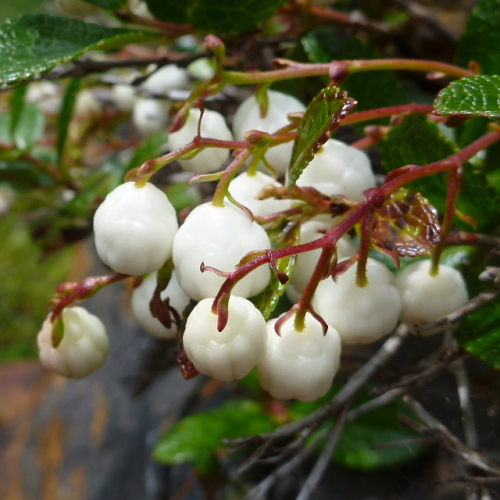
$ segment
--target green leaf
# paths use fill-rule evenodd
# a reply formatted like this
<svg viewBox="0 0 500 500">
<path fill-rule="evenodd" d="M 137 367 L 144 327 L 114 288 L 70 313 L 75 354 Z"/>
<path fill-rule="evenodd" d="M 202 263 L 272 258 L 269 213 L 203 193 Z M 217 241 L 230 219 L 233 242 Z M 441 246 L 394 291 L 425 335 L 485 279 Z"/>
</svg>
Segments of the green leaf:
<svg viewBox="0 0 500 500">
<path fill-rule="evenodd" d="M 310 103 L 299 125 L 297 138 L 294 145 L 289 173 L 288 187 L 293 187 L 303 171 L 312 160 L 319 149 L 329 138 L 331 131 L 338 126 L 341 118 L 352 106 L 352 100 L 347 97 L 347 94 L 336 87 L 327 87 L 319 92 L 316 96 Z"/>
<path fill-rule="evenodd" d="M 415 418 L 414 415 L 402 401 L 395 400 L 390 403 L 367 413 L 346 426 L 341 436 L 334 455 L 334 460 L 346 466 L 366 470 L 371 470 L 401 465 L 417 458 L 426 449 L 422 444 L 408 444 L 384 447 L 372 449 L 376 445 L 421 438 L 421 435 L 403 425 L 396 417 L 402 414 Z"/>
<path fill-rule="evenodd" d="M 13 161 L 0 161 L 0 183 L 4 182 L 9 184 L 12 188 L 20 190 L 27 190 L 50 184 L 52 180 L 52 178 L 38 169 L 32 164 L 27 162 Z"/>
<path fill-rule="evenodd" d="M 403 86 L 394 73 L 389 71 L 378 71 L 367 74 L 356 74 L 350 75 L 342 86 L 342 89 L 346 90 L 350 96 L 358 101 L 357 111 L 401 104 L 409 102 Z M 370 59 L 379 57 L 372 47 L 353 35 L 341 35 L 334 32 L 331 28 L 320 27 L 301 39 L 301 41 L 311 63 L 325 63 L 334 60 L 363 59 Z M 371 123 L 388 123 L 388 119 L 383 119 Z M 325 77 L 325 84 L 328 78 Z"/>
<path fill-rule="evenodd" d="M 276 267 L 277 272 L 272 272 L 270 281 L 266 287 L 262 292 L 250 299 L 255 306 L 260 310 L 266 321 L 276 309 L 282 297 L 285 298 L 284 293 L 286 289 L 286 283 L 282 284 L 278 277 L 278 273 L 282 273 L 290 277 L 293 272 L 296 260 L 295 255 L 277 260 Z M 273 248 L 283 248 L 299 244 L 300 234 L 300 226 L 296 225 L 291 229 L 287 226 L 288 222 L 284 221 L 269 229 L 268 232 Z"/>
<path fill-rule="evenodd" d="M 382 162 L 384 169 L 388 172 L 400 167 L 411 164 L 418 165 L 426 165 L 443 159 L 455 153 L 457 147 L 441 133 L 437 124 L 429 121 L 425 115 L 414 114 L 408 116 L 397 125 L 392 128 L 379 146 L 382 156 Z M 485 230 L 491 227 L 497 221 L 500 214 L 500 205 L 498 201 L 498 196 L 488 184 L 483 172 L 467 164 L 464 168 L 462 186 L 457 202 L 457 207 L 460 211 L 476 220 L 480 229 Z M 444 212 L 447 191 L 446 174 L 436 174 L 411 183 L 407 187 L 423 194 L 440 212 Z M 469 229 L 468 225 L 459 224 Z"/>
<path fill-rule="evenodd" d="M 57 125 L 58 134 L 57 151 L 57 163 L 60 169 L 62 163 L 63 155 L 69 129 L 69 127 L 73 113 L 78 93 L 82 83 L 82 79 L 76 78 L 71 80 L 67 87 L 62 104 L 60 116 Z"/>
<path fill-rule="evenodd" d="M 164 153 L 168 135 L 165 131 L 161 131 L 143 140 L 141 144 L 136 149 L 132 157 L 128 163 L 124 172 L 124 175 L 131 169 L 139 167 L 146 161 L 157 157 Z"/>
<path fill-rule="evenodd" d="M 420 438 L 421 435 L 403 425 L 396 417 L 401 414 L 416 418 L 409 408 L 400 400 L 394 400 L 388 404 L 373 410 L 360 417 L 347 425 L 343 431 L 334 456 L 334 461 L 350 467 L 368 470 L 394 466 L 410 461 L 417 457 L 424 451 L 425 447 L 421 445 L 413 444 L 401 446 L 388 447 L 372 450 L 371 447 L 378 444 Z M 335 394 L 341 389 L 341 385 L 335 382 L 327 395 L 313 402 L 307 403 L 296 401 L 291 404 L 289 409 L 292 420 L 297 420 L 306 416 L 332 399 Z M 361 404 L 370 400 L 367 389 L 356 399 L 356 404 Z"/>
<path fill-rule="evenodd" d="M 487 304 L 471 314 L 465 319 L 461 326 L 457 335 L 457 339 L 461 346 L 475 356 L 484 361 L 496 369 L 500 369 L 500 305 L 497 300 Z"/>
<path fill-rule="evenodd" d="M 26 103 L 23 108 L 19 121 L 15 129 L 13 138 L 16 145 L 19 150 L 24 151 L 32 149 L 37 143 L 43 134 L 45 126 L 45 119 L 42 111 L 37 105 L 30 103 Z"/>
<path fill-rule="evenodd" d="M 68 18 L 43 14 L 29 14 L 17 19 L 8 21 L 0 25 L 0 84 L 13 84 L 30 79 L 39 74 L 45 73 L 51 70 L 58 64 L 74 60 L 92 50 L 110 50 L 134 42 L 157 36 L 151 33 L 114 28 L 91 24 Z"/>
<path fill-rule="evenodd" d="M 11 136 L 14 136 L 14 132 L 16 128 L 23 113 L 25 102 L 24 98 L 27 90 L 27 85 L 23 85 L 16 88 L 13 93 L 10 101 L 11 107 L 11 116 L 12 116 L 10 132 Z"/>
<path fill-rule="evenodd" d="M 484 116 L 491 118 L 496 118 L 500 117 L 500 75 L 480 75 L 473 77 L 465 77 L 453 82 L 439 93 L 434 103 L 436 112 L 441 115 Z"/>
<path fill-rule="evenodd" d="M 146 0 L 150 12 L 157 18 L 165 21 L 177 23 L 190 24 L 202 30 L 212 31 L 216 33 L 237 33 L 250 30 L 273 15 L 284 2 L 284 0 L 243 0 L 239 1 L 229 0 L 186 0 L 182 2 L 175 0 Z"/>
<path fill-rule="evenodd" d="M 467 67 L 469 61 L 473 61 L 479 64 L 482 73 L 489 74 L 500 74 L 500 0 L 480 0 L 477 5 L 473 10 L 469 18 L 467 26 L 459 42 L 457 64 Z"/>
<path fill-rule="evenodd" d="M 171 184 L 165 188 L 165 193 L 176 211 L 176 213 L 186 208 L 196 206 L 202 202 L 202 195 L 195 187 L 190 185 L 188 181 Z"/>
<path fill-rule="evenodd" d="M 156 460 L 162 463 L 176 465 L 187 463 L 194 463 L 199 470 L 206 471 L 211 466 L 218 450 L 223 449 L 222 439 L 227 438 L 231 439 L 271 431 L 276 428 L 277 424 L 270 415 L 266 414 L 260 404 L 246 399 L 239 400 L 228 400 L 220 409 L 198 413 L 187 417 L 179 422 L 160 439 L 155 448 L 153 455 Z"/>
<path fill-rule="evenodd" d="M 127 4 L 127 0 L 83 0 L 87 3 L 95 5 L 103 8 L 109 10 L 115 10 L 119 9 Z"/>
</svg>

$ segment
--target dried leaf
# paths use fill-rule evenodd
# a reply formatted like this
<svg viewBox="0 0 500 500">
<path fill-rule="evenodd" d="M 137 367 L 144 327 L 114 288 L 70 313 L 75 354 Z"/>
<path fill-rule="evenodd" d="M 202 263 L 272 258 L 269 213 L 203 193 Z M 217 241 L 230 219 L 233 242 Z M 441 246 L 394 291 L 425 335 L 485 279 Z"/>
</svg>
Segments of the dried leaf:
<svg viewBox="0 0 500 500">
<path fill-rule="evenodd" d="M 393 252 L 401 257 L 407 257 L 428 256 L 433 246 L 439 243 L 441 230 L 437 211 L 420 193 L 405 189 L 400 189 L 389 196 L 382 207 L 376 211 L 372 235 L 372 244 L 385 253 Z"/>
</svg>

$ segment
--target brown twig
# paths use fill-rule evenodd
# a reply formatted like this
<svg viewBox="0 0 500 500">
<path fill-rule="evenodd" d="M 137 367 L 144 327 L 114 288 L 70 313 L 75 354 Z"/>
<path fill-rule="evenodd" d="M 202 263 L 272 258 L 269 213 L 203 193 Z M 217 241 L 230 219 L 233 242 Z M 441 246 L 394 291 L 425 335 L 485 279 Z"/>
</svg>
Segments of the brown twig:
<svg viewBox="0 0 500 500">
<path fill-rule="evenodd" d="M 454 347 L 444 352 L 437 361 L 416 374 L 405 376 L 400 380 L 393 384 L 377 387 L 369 391 L 373 395 L 378 395 L 397 388 L 407 388 L 416 385 L 421 385 L 430 382 L 441 373 L 447 369 L 452 362 L 462 357 L 468 355 L 462 347 Z"/>
<path fill-rule="evenodd" d="M 418 432 L 428 436 L 434 437 L 438 443 L 457 454 L 470 466 L 476 467 L 488 473 L 496 476 L 500 476 L 500 466 L 482 454 L 470 448 L 463 443 L 454 435 L 438 420 L 426 410 L 414 399 L 407 395 L 402 398 L 424 423 L 423 425 L 403 415 L 400 417 L 403 423 L 404 423 Z"/>
</svg>

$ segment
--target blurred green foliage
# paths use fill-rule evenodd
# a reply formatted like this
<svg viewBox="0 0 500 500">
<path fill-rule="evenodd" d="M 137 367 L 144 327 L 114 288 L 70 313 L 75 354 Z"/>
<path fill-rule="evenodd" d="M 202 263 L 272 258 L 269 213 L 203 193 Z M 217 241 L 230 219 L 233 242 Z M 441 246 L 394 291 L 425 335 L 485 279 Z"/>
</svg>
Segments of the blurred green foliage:
<svg viewBox="0 0 500 500">
<path fill-rule="evenodd" d="M 0 2 L 0 20 L 2 20 L 19 16 L 28 13 L 47 12 L 49 5 L 53 2 L 38 0 L 17 0 L 15 1 L 4 1 Z"/>
<path fill-rule="evenodd" d="M 41 261 L 41 249 L 32 241 L 26 227 L 18 214 L 12 213 L 0 220 L 0 316 L 2 327 L 0 331 L 0 362 L 13 361 L 20 358 L 37 356 L 36 335 L 48 311 L 47 304 L 59 283 L 67 279 L 73 254 L 72 249 L 66 249 Z"/>
</svg>

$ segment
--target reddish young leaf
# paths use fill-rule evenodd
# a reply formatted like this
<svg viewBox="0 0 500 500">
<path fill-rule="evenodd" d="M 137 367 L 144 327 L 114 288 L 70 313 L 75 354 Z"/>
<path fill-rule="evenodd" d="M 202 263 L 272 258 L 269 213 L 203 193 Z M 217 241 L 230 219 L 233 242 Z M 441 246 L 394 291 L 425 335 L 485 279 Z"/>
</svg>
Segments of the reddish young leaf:
<svg viewBox="0 0 500 500">
<path fill-rule="evenodd" d="M 375 247 L 386 253 L 404 257 L 428 256 L 433 246 L 439 243 L 441 229 L 439 223 L 437 210 L 418 192 L 405 189 L 400 189 L 388 197 L 382 207 L 376 211 L 372 235 L 372 242 Z"/>
</svg>

